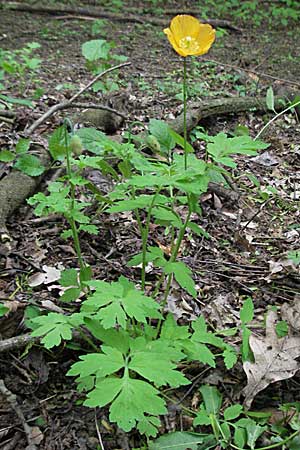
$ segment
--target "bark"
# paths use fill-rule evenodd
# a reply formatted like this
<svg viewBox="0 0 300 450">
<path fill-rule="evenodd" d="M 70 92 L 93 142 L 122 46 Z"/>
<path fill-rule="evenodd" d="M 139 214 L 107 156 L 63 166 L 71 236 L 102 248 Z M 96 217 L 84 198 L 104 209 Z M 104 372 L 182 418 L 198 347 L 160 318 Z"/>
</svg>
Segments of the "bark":
<svg viewBox="0 0 300 450">
<path fill-rule="evenodd" d="M 249 111 L 263 112 L 268 110 L 265 97 L 233 97 L 231 98 L 221 98 L 208 100 L 197 103 L 195 103 L 188 108 L 187 115 L 187 126 L 188 130 L 193 129 L 201 120 L 215 116 L 232 114 L 236 114 L 240 112 Z M 173 120 L 168 121 L 169 126 L 181 135 L 183 132 L 183 112 Z M 280 97 L 275 97 L 275 109 L 279 111 L 283 109 L 282 98 Z"/>
<path fill-rule="evenodd" d="M 5 241 L 9 239 L 9 235 L 6 228 L 6 221 L 13 212 L 23 204 L 26 198 L 33 194 L 41 180 L 41 177 L 31 177 L 18 170 L 12 169 L 9 173 L 0 180 L 0 242 Z M 50 164 L 50 157 L 47 151 L 43 147 L 39 147 L 40 159 L 41 163 L 46 167 Z"/>
<path fill-rule="evenodd" d="M 168 25 L 169 18 L 163 19 L 154 18 L 143 14 L 139 15 L 135 14 L 120 14 L 107 12 L 99 8 L 84 8 L 53 6 L 55 7 L 47 6 L 41 6 L 15 2 L 4 2 L 5 8 L 7 9 L 27 12 L 44 14 L 55 15 L 60 15 L 64 14 L 74 16 L 83 16 L 95 18 L 105 18 L 111 20 L 144 24 L 145 22 L 164 27 Z M 241 30 L 233 25 L 229 21 L 223 20 L 206 19 L 202 22 L 211 24 L 214 27 L 228 28 L 240 32 Z M 83 18 L 85 17 L 78 17 L 78 19 Z"/>
</svg>

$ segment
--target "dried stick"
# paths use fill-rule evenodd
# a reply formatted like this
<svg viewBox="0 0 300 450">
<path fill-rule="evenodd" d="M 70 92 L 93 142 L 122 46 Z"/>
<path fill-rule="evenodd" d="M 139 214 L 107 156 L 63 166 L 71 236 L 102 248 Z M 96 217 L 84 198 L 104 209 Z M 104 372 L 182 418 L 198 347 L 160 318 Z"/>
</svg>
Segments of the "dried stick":
<svg viewBox="0 0 300 450">
<path fill-rule="evenodd" d="M 283 83 L 293 85 L 299 87 L 300 87 L 300 83 L 296 81 L 281 78 L 267 74 L 263 72 L 259 72 L 254 69 L 249 68 L 249 69 L 223 62 L 207 58 L 202 59 L 207 62 L 211 62 L 217 65 L 231 68 L 235 70 L 240 71 L 251 73 L 256 75 L 259 77 L 269 78 L 273 80 L 282 82 Z"/>
<path fill-rule="evenodd" d="M 40 341 L 40 337 L 32 337 L 30 333 L 27 333 L 22 335 L 3 340 L 0 340 L 0 353 L 3 352 L 14 350 L 24 347 L 28 344 L 32 344 L 37 343 Z"/>
<path fill-rule="evenodd" d="M 27 439 L 28 445 L 25 450 L 37 450 L 37 447 L 34 442 L 32 435 L 32 430 L 30 426 L 26 423 L 26 420 L 22 411 L 18 404 L 16 395 L 9 391 L 5 385 L 4 381 L 0 378 L 0 393 L 3 395 L 14 410 L 21 422 Z"/>
<path fill-rule="evenodd" d="M 71 107 L 75 100 L 93 85 L 97 81 L 106 74 L 118 69 L 122 67 L 128 66 L 132 63 L 128 62 L 127 63 L 123 63 L 112 67 L 100 73 L 85 86 L 72 96 L 68 101 L 59 103 L 53 106 L 45 113 L 38 119 L 26 130 L 26 134 L 29 135 L 31 134 L 43 123 L 56 112 L 62 109 L 66 108 Z M 122 115 L 119 112 L 118 115 Z"/>
</svg>

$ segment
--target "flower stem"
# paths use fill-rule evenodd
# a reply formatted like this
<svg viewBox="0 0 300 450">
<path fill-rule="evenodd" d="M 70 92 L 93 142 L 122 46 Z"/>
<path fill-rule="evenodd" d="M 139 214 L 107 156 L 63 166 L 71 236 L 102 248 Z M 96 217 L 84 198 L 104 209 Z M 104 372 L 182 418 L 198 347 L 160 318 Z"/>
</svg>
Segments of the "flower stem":
<svg viewBox="0 0 300 450">
<path fill-rule="evenodd" d="M 187 74 L 186 59 L 184 56 L 183 61 L 183 65 L 184 63 L 183 70 L 183 116 L 184 136 L 184 165 L 185 171 L 187 168 L 187 122 L 186 118 L 187 112 Z"/>
<path fill-rule="evenodd" d="M 70 215 L 67 219 L 71 227 L 75 250 L 77 255 L 81 273 L 84 270 L 86 266 L 82 257 L 81 249 L 80 244 L 78 232 L 75 220 L 72 216 L 74 208 L 75 200 L 75 187 L 71 181 L 72 175 L 72 171 L 70 157 L 70 148 L 68 144 L 67 135 L 67 130 L 65 125 L 64 132 L 64 136 L 66 152 L 66 169 L 68 180 L 70 186 L 71 206 L 70 211 Z"/>
</svg>

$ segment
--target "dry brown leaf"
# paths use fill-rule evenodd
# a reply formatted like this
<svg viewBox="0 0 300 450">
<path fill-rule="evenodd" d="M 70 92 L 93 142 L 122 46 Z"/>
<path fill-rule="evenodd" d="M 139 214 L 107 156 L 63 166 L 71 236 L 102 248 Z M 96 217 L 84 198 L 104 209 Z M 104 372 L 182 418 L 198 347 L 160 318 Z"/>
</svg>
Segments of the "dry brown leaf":
<svg viewBox="0 0 300 450">
<path fill-rule="evenodd" d="M 250 335 L 249 343 L 255 359 L 254 363 L 246 361 L 243 366 L 247 376 L 248 382 L 243 391 L 245 398 L 244 403 L 246 407 L 250 407 L 253 400 L 256 395 L 270 384 L 282 380 L 290 378 L 296 373 L 299 368 L 299 364 L 295 359 L 300 356 L 300 337 L 296 336 L 287 336 L 280 338 L 277 337 L 275 329 L 277 318 L 277 313 L 271 310 L 266 317 L 266 337 Z"/>
<path fill-rule="evenodd" d="M 282 320 L 285 320 L 291 328 L 292 328 L 293 332 L 300 332 L 300 296 L 296 296 L 293 304 L 288 303 L 284 303 L 281 307 L 281 314 Z"/>
</svg>

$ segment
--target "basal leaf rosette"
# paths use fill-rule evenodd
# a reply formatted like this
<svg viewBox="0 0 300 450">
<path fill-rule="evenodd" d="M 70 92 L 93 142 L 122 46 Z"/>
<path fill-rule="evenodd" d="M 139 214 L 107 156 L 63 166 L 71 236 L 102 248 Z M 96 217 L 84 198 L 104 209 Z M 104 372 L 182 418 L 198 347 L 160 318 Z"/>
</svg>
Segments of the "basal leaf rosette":
<svg viewBox="0 0 300 450">
<path fill-rule="evenodd" d="M 215 39 L 215 31 L 210 24 L 202 24 L 199 20 L 192 16 L 188 15 L 178 15 L 172 19 L 170 27 L 163 30 L 175 51 L 180 55 L 184 57 L 189 56 L 197 56 L 202 55 L 208 52 Z"/>
</svg>

